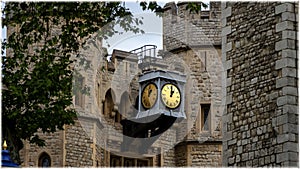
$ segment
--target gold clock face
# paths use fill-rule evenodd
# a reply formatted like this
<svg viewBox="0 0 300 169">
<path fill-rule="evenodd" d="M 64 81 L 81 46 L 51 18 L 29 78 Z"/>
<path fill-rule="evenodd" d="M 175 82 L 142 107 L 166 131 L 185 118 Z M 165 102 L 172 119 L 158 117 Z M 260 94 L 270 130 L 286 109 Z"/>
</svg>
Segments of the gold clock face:
<svg viewBox="0 0 300 169">
<path fill-rule="evenodd" d="M 157 89 L 156 85 L 152 83 L 149 83 L 149 84 L 145 86 L 142 92 L 142 104 L 144 108 L 148 109 L 152 108 L 155 103 L 157 99 L 158 90 Z"/>
<path fill-rule="evenodd" d="M 162 87 L 161 96 L 163 103 L 169 108 L 173 109 L 177 108 L 180 104 L 181 99 L 181 95 L 179 90 L 177 86 L 169 83 L 167 84 L 166 84 Z"/>
</svg>

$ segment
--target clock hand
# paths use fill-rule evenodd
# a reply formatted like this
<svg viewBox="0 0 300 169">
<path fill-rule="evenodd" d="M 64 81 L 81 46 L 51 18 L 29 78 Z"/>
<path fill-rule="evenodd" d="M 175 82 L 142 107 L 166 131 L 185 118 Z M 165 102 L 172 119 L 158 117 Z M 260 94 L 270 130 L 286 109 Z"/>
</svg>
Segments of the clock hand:
<svg viewBox="0 0 300 169">
<path fill-rule="evenodd" d="M 173 86 L 171 86 L 170 98 L 171 96 L 172 98 L 173 92 L 174 94 Z"/>
<path fill-rule="evenodd" d="M 149 98 L 152 92 L 152 89 L 151 89 L 149 90 L 148 91 L 148 96 Z"/>
</svg>

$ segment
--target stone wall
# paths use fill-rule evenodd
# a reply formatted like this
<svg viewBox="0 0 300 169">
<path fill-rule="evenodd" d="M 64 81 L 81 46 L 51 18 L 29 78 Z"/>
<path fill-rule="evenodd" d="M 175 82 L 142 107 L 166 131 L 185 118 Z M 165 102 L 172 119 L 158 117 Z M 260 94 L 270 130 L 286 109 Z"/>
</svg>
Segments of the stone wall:
<svg viewBox="0 0 300 169">
<path fill-rule="evenodd" d="M 199 142 L 195 142 L 192 141 L 183 143 L 178 144 L 175 148 L 176 152 L 176 166 L 178 167 L 182 167 L 186 166 L 191 167 L 218 167 L 222 165 L 222 147 L 221 142 L 207 142 L 199 144 Z"/>
<path fill-rule="evenodd" d="M 164 49 L 168 51 L 177 50 L 175 49 L 204 45 L 208 45 L 208 43 L 214 45 L 221 45 L 221 39 L 220 35 L 221 29 L 220 19 L 221 13 L 220 6 L 220 2 L 210 2 L 211 9 L 209 11 L 202 11 L 198 14 L 194 13 L 190 13 L 187 9 L 186 11 L 187 2 L 182 2 L 175 4 L 174 1 L 166 4 L 164 8 L 163 27 L 163 39 Z M 208 17 L 202 17 L 208 12 Z"/>
<path fill-rule="evenodd" d="M 65 153 L 66 151 L 65 160 L 65 167 L 85 167 L 89 166 L 92 167 L 93 165 L 93 139 L 88 132 L 88 130 L 84 129 L 81 124 L 84 122 L 80 122 L 76 121 L 74 125 L 68 126 L 67 125 L 65 129 L 66 134 L 65 137 Z M 90 128 L 90 132 L 92 128 L 93 130 L 93 125 L 91 123 Z M 86 122 L 85 126 L 86 128 L 88 124 Z"/>
<path fill-rule="evenodd" d="M 221 9 L 220 2 L 210 2 L 210 11 L 202 11 L 198 14 L 194 13 L 190 13 L 186 9 L 187 3 L 167 3 L 165 7 L 165 12 L 163 20 L 163 27 L 164 39 L 163 37 L 165 55 L 163 56 L 167 63 L 174 66 L 169 66 L 170 70 L 178 71 L 187 75 L 185 103 L 185 111 L 187 115 L 187 119 L 182 121 L 179 125 L 177 133 L 177 141 L 183 143 L 175 147 L 176 161 L 176 166 L 221 166 L 221 150 L 209 147 L 209 151 L 206 151 L 207 157 L 200 159 L 203 155 L 201 151 L 196 151 L 202 148 L 204 150 L 207 145 L 205 141 L 215 142 L 216 145 L 221 146 L 221 118 L 223 111 L 222 99 L 225 95 L 222 89 L 222 78 L 224 79 L 223 65 L 221 59 L 221 21 Z M 210 104 L 210 114 L 208 120 L 209 126 L 209 130 L 204 132 L 201 126 L 201 104 Z M 189 141 L 194 141 L 198 144 L 189 145 Z M 189 149 L 194 150 L 190 152 Z"/>
<path fill-rule="evenodd" d="M 176 157 L 175 153 L 175 149 L 174 149 L 176 141 L 176 129 L 175 131 L 173 127 L 171 128 L 165 132 L 160 136 L 160 141 L 158 145 L 155 145 L 158 147 L 162 147 L 163 153 L 163 162 L 162 166 L 167 167 L 175 167 L 175 157 Z"/>
<path fill-rule="evenodd" d="M 227 96 L 226 100 L 227 106 L 227 112 L 224 116 L 223 121 L 223 130 L 224 134 L 223 149 L 223 166 L 251 166 L 255 167 L 270 166 L 274 167 L 285 166 L 298 166 L 298 111 L 297 76 L 297 47 L 298 43 L 296 37 L 298 18 L 298 4 L 287 2 L 283 3 L 273 2 L 257 3 L 253 2 L 237 3 L 224 3 L 222 5 L 222 58 L 227 70 L 226 90 Z"/>
<path fill-rule="evenodd" d="M 198 14 L 189 13 L 185 8 L 186 8 L 187 3 L 167 3 L 165 7 L 165 12 L 163 20 L 164 46 L 164 50 L 166 54 L 164 57 L 169 65 L 177 65 L 184 67 L 184 70 L 177 70 L 187 74 L 186 93 L 188 93 L 185 98 L 185 109 L 188 118 L 185 126 L 182 126 L 177 136 L 183 138 L 189 132 L 188 139 L 197 139 L 201 137 L 199 123 L 201 119 L 199 118 L 200 105 L 206 103 L 211 105 L 210 132 L 213 138 L 214 137 L 220 138 L 220 118 L 222 115 L 222 96 L 223 98 L 222 85 L 223 67 L 221 59 L 221 49 L 220 42 L 221 44 L 220 6 L 220 2 L 211 2 L 211 7 L 210 11 L 202 11 Z M 206 12 L 210 13 L 208 18 L 203 18 L 202 15 Z M 173 68 L 169 66 L 169 70 Z M 176 66 L 172 70 L 176 70 Z M 216 131 L 217 127 L 219 131 Z"/>
<path fill-rule="evenodd" d="M 185 145 L 176 145 L 175 150 L 176 155 L 175 157 L 176 163 L 176 167 L 186 167 L 187 165 L 187 146 Z"/>
<path fill-rule="evenodd" d="M 41 131 L 39 134 L 40 138 L 41 138 L 46 140 L 45 144 L 47 144 L 43 147 L 38 147 L 37 145 L 29 144 L 29 142 L 28 141 L 24 142 L 24 147 L 20 152 L 20 157 L 22 162 L 20 166 L 23 167 L 39 167 L 39 159 L 42 154 L 43 153 L 47 153 L 50 157 L 51 162 L 51 166 L 56 167 L 61 167 L 63 164 L 63 149 L 64 151 L 63 144 L 63 137 L 64 133 L 63 131 L 59 131 L 54 133 L 48 134 L 47 133 L 43 134 Z"/>
<path fill-rule="evenodd" d="M 222 165 L 222 147 L 220 143 L 204 143 L 202 144 L 192 144 L 188 146 L 188 161 L 190 161 L 190 166 L 193 167 L 218 167 Z"/>
</svg>

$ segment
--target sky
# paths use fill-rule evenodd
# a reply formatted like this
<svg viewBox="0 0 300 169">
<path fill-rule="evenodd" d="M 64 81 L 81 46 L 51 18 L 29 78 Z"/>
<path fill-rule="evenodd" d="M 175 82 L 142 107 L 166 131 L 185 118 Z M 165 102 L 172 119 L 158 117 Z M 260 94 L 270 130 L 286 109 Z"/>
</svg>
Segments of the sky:
<svg viewBox="0 0 300 169">
<path fill-rule="evenodd" d="M 140 6 L 139 3 L 135 2 L 126 2 L 125 5 L 133 13 L 134 17 L 140 18 L 143 22 L 143 23 L 139 28 L 143 30 L 146 33 L 142 34 L 135 34 L 130 32 L 126 32 L 121 35 L 116 34 L 112 37 L 107 40 L 107 42 L 103 42 L 103 47 L 105 47 L 108 49 L 108 53 L 111 54 L 113 50 L 113 49 L 117 49 L 126 51 L 130 51 L 137 48 L 150 44 L 151 45 L 156 45 L 158 49 L 162 49 L 162 18 L 158 17 L 153 12 L 149 11 L 143 11 Z M 166 2 L 157 2 L 160 6 L 164 6 Z M 117 30 L 121 30 L 120 28 L 116 27 Z M 109 46 L 107 44 L 108 42 Z"/>
</svg>

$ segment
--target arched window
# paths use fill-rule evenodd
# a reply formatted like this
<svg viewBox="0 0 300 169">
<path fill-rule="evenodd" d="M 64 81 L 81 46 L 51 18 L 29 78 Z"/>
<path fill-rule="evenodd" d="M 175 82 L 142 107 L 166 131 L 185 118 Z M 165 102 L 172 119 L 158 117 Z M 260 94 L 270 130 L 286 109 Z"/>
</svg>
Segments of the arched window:
<svg viewBox="0 0 300 169">
<path fill-rule="evenodd" d="M 113 111 L 114 105 L 112 93 L 112 90 L 110 89 L 106 92 L 105 97 L 105 99 L 103 107 L 103 112 L 104 116 L 111 116 Z"/>
<path fill-rule="evenodd" d="M 47 153 L 43 152 L 40 156 L 39 158 L 38 165 L 40 167 L 51 167 L 51 159 L 49 155 Z"/>
</svg>

